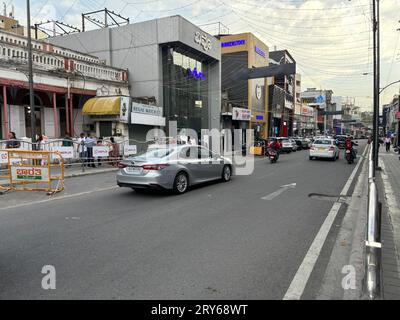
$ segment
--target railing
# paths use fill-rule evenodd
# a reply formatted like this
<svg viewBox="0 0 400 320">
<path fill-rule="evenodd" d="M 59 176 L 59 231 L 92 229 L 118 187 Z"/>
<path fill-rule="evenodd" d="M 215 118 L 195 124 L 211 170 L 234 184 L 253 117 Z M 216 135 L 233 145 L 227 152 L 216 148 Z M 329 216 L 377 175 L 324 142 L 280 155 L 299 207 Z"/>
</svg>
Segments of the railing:
<svg viewBox="0 0 400 320">
<path fill-rule="evenodd" d="M 377 299 L 381 298 L 381 247 L 382 249 L 381 240 L 381 205 L 378 199 L 378 191 L 374 175 L 374 169 L 373 150 L 372 146 L 369 155 L 369 181 L 368 196 L 367 219 L 366 250 L 365 266 L 366 270 L 364 284 L 366 293 L 369 299 Z"/>
<path fill-rule="evenodd" d="M 66 168 L 77 167 L 81 167 L 84 172 L 85 168 L 91 166 L 103 166 L 107 165 L 116 167 L 119 161 L 125 158 L 146 152 L 148 149 L 149 145 L 154 144 L 156 141 L 140 141 L 132 139 L 128 139 L 121 141 L 117 141 L 113 144 L 110 140 L 104 140 L 100 143 L 98 143 L 93 147 L 106 147 L 101 156 L 95 156 L 93 153 L 93 148 L 81 144 L 76 140 L 58 139 L 60 140 L 52 140 L 44 141 L 32 144 L 30 141 L 22 140 L 0 140 L 0 149 L 29 150 L 54 151 L 65 152 L 64 157 Z M 0 160 L 0 173 L 6 169 L 4 163 L 3 165 Z M 67 147 L 63 150 L 60 150 L 60 147 Z M 132 150 L 132 146 L 134 146 L 135 151 Z"/>
</svg>

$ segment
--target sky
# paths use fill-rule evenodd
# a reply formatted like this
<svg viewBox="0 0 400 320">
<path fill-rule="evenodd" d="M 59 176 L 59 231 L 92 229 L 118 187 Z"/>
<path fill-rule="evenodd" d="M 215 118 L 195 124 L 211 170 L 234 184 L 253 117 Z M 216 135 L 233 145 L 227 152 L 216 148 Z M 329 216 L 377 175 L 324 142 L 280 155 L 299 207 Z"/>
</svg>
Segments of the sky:
<svg viewBox="0 0 400 320">
<path fill-rule="evenodd" d="M 269 46 L 270 50 L 278 50 L 287 49 L 297 62 L 298 73 L 302 74 L 302 88 L 332 89 L 335 96 L 354 97 L 357 105 L 365 111 L 372 111 L 373 80 L 371 15 L 372 9 L 372 0 L 218 0 L 37 0 L 31 0 L 32 23 L 55 19 L 81 28 L 81 13 L 107 8 L 130 19 L 131 23 L 179 14 L 211 34 L 218 34 L 219 21 L 229 33 L 252 32 Z M 380 0 L 381 34 L 381 87 L 400 79 L 400 30 L 400 0 Z M 7 6 L 15 5 L 15 14 L 21 24 L 26 25 L 26 0 L 6 0 Z M 394 95 L 399 93 L 400 85 L 395 85 L 385 90 L 381 97 L 381 104 L 390 103 Z"/>
</svg>

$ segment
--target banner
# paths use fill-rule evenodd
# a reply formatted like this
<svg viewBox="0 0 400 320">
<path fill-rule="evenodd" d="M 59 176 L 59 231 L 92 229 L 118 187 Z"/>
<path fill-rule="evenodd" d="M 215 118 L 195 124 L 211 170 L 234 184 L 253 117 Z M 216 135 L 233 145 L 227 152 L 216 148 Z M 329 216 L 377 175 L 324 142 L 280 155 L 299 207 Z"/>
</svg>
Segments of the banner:
<svg viewBox="0 0 400 320">
<path fill-rule="evenodd" d="M 54 147 L 53 146 L 52 151 L 60 153 L 63 159 L 73 159 L 74 157 L 74 148 L 72 147 Z M 55 158 L 57 158 L 57 156 L 53 154 L 52 156 L 53 160 Z"/>
<path fill-rule="evenodd" d="M 129 156 L 138 154 L 137 153 L 137 146 L 135 145 L 125 145 L 124 148 L 124 156 Z"/>
<path fill-rule="evenodd" d="M 93 157 L 109 157 L 109 152 L 110 150 L 108 146 L 96 146 L 94 147 L 93 148 Z"/>
<path fill-rule="evenodd" d="M 15 166 L 11 167 L 11 171 L 12 181 L 22 181 L 43 182 L 49 182 L 49 168 L 31 166 L 33 167 L 22 167 Z"/>
</svg>

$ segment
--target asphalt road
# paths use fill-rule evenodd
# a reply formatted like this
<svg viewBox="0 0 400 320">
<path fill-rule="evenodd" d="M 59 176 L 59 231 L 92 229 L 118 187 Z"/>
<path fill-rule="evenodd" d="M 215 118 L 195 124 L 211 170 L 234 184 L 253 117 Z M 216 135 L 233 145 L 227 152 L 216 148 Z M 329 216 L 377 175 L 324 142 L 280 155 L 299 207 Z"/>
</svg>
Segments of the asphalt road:
<svg viewBox="0 0 400 320">
<path fill-rule="evenodd" d="M 228 183 L 215 183 L 196 188 L 182 196 L 155 193 L 137 194 L 129 189 L 115 188 L 115 173 L 66 180 L 66 192 L 49 199 L 42 194 L 16 193 L 0 196 L 0 299 L 282 299 L 316 235 L 332 207 L 332 203 L 309 197 L 313 193 L 338 196 L 353 170 L 355 165 L 348 165 L 343 158 L 343 151 L 339 161 L 309 161 L 307 150 L 283 156 L 274 166 L 265 160 L 257 160 L 255 171 L 251 176 L 238 176 Z M 41 271 L 46 264 L 56 267 L 56 290 L 43 290 L 41 284 L 43 275 Z M 276 197 L 271 200 L 261 199 L 279 190 L 281 186 L 295 183 L 296 187 L 276 193 Z"/>
</svg>

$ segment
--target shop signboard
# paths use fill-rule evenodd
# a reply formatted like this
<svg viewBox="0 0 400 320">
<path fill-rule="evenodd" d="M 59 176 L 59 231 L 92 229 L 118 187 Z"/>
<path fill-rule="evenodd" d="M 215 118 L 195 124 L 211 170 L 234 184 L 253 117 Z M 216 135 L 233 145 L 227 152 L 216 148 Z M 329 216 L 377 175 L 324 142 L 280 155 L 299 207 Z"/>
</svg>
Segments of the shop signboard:
<svg viewBox="0 0 400 320">
<path fill-rule="evenodd" d="M 130 119 L 130 112 L 131 114 L 130 105 L 130 97 L 123 96 L 121 97 L 120 116 L 120 122 L 123 123 L 129 123 Z"/>
<path fill-rule="evenodd" d="M 233 108 L 232 109 L 232 120 L 246 121 L 250 121 L 251 119 L 251 110 L 241 108 L 237 108 L 235 107 Z"/>
</svg>

